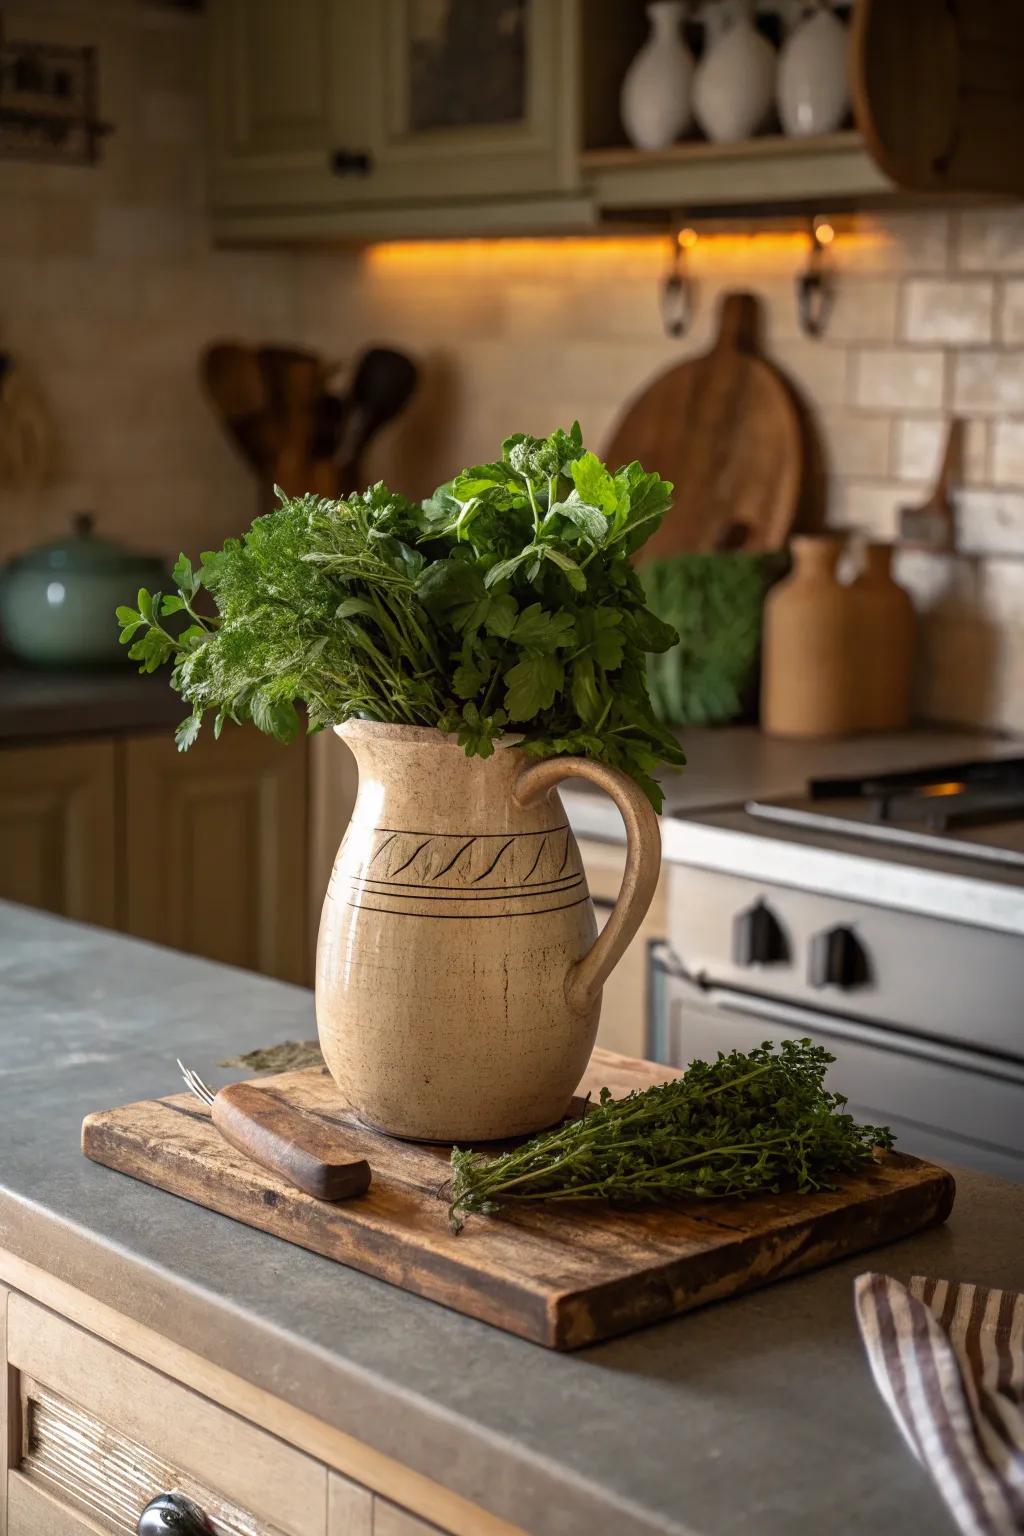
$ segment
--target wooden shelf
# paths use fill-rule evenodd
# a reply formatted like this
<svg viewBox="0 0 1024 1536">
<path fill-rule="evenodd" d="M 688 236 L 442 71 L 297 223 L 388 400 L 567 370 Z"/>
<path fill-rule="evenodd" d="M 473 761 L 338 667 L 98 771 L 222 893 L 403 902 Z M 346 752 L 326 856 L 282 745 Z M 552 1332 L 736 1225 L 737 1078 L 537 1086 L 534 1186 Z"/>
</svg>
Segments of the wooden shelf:
<svg viewBox="0 0 1024 1536">
<path fill-rule="evenodd" d="M 689 211 L 701 208 L 814 204 L 829 206 L 896 193 L 895 185 L 874 163 L 859 132 L 853 129 L 813 138 L 792 138 L 781 135 L 767 135 L 731 144 L 687 140 L 658 151 L 645 151 L 624 147 L 586 150 L 581 157 L 584 177 L 598 207 L 603 210 L 677 208 Z"/>
</svg>

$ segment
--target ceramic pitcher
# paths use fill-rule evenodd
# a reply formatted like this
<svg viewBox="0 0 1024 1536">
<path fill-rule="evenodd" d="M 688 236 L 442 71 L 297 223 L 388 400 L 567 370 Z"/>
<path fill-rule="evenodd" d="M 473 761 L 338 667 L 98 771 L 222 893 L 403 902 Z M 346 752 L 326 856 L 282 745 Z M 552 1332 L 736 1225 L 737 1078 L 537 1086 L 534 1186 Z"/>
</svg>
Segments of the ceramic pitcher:
<svg viewBox="0 0 1024 1536">
<path fill-rule="evenodd" d="M 500 743 L 489 759 L 467 758 L 455 738 L 430 729 L 354 721 L 336 729 L 355 753 L 360 777 L 356 805 L 333 869 L 321 919 L 316 967 L 316 1010 L 323 1057 L 345 1098 L 367 1124 L 402 1138 L 450 1142 L 497 1139 L 537 1131 L 562 1118 L 593 1050 L 604 983 L 642 921 L 659 878 L 660 837 L 657 819 L 643 792 L 625 774 L 583 758 L 528 759 L 512 741 Z M 628 832 L 626 867 L 618 903 L 599 936 L 581 858 L 555 786 L 570 775 L 589 779 L 615 800 Z"/>
</svg>

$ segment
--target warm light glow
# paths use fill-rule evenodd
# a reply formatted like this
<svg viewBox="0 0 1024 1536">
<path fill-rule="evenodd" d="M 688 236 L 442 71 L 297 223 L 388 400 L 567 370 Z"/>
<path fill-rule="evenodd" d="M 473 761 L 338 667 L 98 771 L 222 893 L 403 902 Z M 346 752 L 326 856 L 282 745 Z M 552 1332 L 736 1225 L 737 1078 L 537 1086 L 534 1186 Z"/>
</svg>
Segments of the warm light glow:
<svg viewBox="0 0 1024 1536">
<path fill-rule="evenodd" d="M 628 266 L 659 271 L 664 260 L 665 242 L 664 232 L 639 235 L 604 235 L 388 241 L 366 246 L 363 257 L 372 270 L 414 270 L 444 273 L 475 268 L 545 276 L 582 266 L 597 271 Z M 785 270 L 806 251 L 807 230 L 806 224 L 786 229 L 741 230 L 695 229 L 688 227 L 678 233 L 678 244 L 692 252 L 711 271 L 716 265 Z M 824 244 L 833 239 L 847 250 L 865 250 L 884 242 L 884 236 L 869 228 L 838 232 L 831 223 L 818 225 L 817 236 Z"/>
<path fill-rule="evenodd" d="M 829 246 L 835 238 L 835 228 L 827 221 L 816 219 L 813 225 L 814 238 L 820 246 Z"/>
<path fill-rule="evenodd" d="M 952 781 L 921 786 L 918 793 L 926 797 L 943 797 L 957 795 L 966 791 L 967 787 L 965 783 Z"/>
</svg>

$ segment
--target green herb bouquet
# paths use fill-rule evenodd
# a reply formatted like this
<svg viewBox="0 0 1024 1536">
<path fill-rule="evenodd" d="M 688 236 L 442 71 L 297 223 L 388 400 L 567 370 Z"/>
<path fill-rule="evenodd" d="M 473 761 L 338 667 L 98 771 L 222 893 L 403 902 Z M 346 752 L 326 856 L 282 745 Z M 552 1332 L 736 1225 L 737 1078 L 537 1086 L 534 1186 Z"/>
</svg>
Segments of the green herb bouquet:
<svg viewBox="0 0 1024 1536">
<path fill-rule="evenodd" d="M 380 483 L 345 500 L 287 499 L 218 552 L 204 553 L 197 569 L 182 555 L 174 568 L 175 593 L 138 592 L 137 606 L 117 609 L 122 641 L 146 673 L 172 662 L 172 685 L 192 708 L 176 733 L 182 751 L 193 744 L 209 711 L 217 738 L 226 722 L 248 723 L 286 742 L 299 731 L 301 703 L 312 731 L 356 717 L 437 728 L 457 735 L 467 754 L 487 757 L 503 732 L 520 733 L 524 751 L 537 756 L 584 754 L 630 773 L 659 809 L 662 796 L 653 776 L 660 764 L 685 761 L 677 741 L 652 712 L 646 684 L 646 657 L 676 643 L 676 632 L 651 612 L 630 560 L 670 506 L 672 487 L 635 462 L 612 472 L 583 447 L 579 425 L 541 440 L 521 433 L 505 441 L 500 460 L 465 470 L 423 503 L 412 503 Z"/>
</svg>

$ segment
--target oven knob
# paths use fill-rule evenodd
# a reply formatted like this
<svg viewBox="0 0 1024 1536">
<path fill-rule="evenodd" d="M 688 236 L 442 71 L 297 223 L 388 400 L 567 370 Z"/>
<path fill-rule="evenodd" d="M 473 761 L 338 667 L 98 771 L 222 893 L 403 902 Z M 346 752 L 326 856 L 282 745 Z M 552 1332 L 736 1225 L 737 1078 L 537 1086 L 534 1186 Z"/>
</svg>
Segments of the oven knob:
<svg viewBox="0 0 1024 1536">
<path fill-rule="evenodd" d="M 869 980 L 869 966 L 866 952 L 852 929 L 844 926 L 837 926 L 814 935 L 811 942 L 809 970 L 809 984 L 816 988 L 833 986 L 846 990 L 863 985 Z"/>
<path fill-rule="evenodd" d="M 783 930 L 778 920 L 764 901 L 759 901 L 751 907 L 735 916 L 733 927 L 733 959 L 736 964 L 745 967 L 757 964 L 769 964 L 789 961 L 790 956 L 788 944 Z"/>
</svg>

